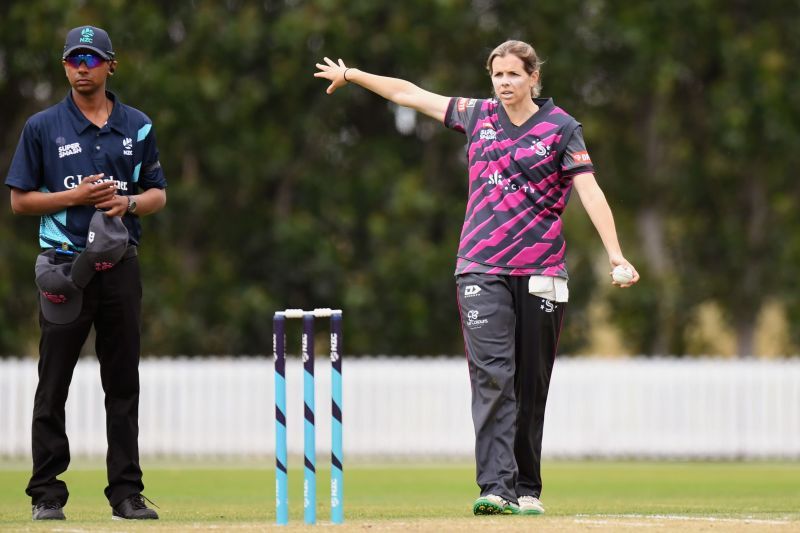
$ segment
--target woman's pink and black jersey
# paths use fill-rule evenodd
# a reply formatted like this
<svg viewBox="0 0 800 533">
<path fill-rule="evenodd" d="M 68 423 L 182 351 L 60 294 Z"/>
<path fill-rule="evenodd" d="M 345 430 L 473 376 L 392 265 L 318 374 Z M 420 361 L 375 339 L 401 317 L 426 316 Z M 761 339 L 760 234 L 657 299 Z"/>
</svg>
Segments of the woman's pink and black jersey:
<svg viewBox="0 0 800 533">
<path fill-rule="evenodd" d="M 492 99 L 451 98 L 445 118 L 446 127 L 466 134 L 469 175 L 469 192 L 465 218 L 459 245 L 456 275 L 469 272 L 514 275 L 543 275 L 567 277 L 561 216 L 567 203 L 575 174 L 595 172 L 582 137 L 580 124 L 550 99 L 534 99 L 540 109 L 519 127 L 512 124 L 501 104 Z"/>
</svg>

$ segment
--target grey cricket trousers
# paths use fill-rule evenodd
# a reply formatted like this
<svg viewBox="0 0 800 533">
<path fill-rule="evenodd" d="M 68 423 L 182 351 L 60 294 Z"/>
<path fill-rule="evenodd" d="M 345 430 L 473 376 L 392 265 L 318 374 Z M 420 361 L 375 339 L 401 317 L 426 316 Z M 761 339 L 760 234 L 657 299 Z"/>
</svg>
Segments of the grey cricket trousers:
<svg viewBox="0 0 800 533">
<path fill-rule="evenodd" d="M 495 494 L 513 502 L 520 496 L 540 496 L 542 489 L 540 466 L 545 408 L 553 366 L 566 305 L 533 296 L 528 292 L 528 276 L 515 276 L 480 274 L 464 274 L 456 277 L 460 313 L 472 391 L 472 414 L 476 439 L 475 447 L 477 480 L 482 495 Z"/>
</svg>

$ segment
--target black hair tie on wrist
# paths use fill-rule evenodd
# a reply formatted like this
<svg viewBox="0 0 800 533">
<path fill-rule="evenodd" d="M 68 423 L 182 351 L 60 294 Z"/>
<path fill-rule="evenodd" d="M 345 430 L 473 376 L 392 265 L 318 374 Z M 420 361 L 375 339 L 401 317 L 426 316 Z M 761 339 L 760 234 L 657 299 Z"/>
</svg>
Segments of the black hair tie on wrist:
<svg viewBox="0 0 800 533">
<path fill-rule="evenodd" d="M 343 74 L 344 81 L 349 83 L 349 81 L 346 76 L 347 71 L 351 69 L 352 68 L 346 68 Z"/>
</svg>

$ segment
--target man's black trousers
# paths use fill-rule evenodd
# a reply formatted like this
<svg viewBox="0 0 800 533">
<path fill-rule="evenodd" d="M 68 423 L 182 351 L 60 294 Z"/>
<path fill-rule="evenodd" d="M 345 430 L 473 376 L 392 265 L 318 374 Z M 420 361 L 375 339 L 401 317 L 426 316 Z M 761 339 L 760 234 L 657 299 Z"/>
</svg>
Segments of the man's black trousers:
<svg viewBox="0 0 800 533">
<path fill-rule="evenodd" d="M 115 506 L 127 497 L 143 491 L 138 449 L 138 404 L 140 391 L 138 369 L 140 346 L 141 301 L 142 291 L 139 265 L 137 255 L 126 254 L 126 258 L 108 271 L 96 273 L 85 290 L 82 310 L 78 318 L 70 324 L 58 325 L 46 321 L 40 311 L 41 338 L 38 371 L 39 379 L 34 402 L 32 433 L 33 474 L 26 490 L 34 505 L 43 501 L 55 501 L 65 505 L 69 494 L 65 483 L 56 477 L 67 470 L 70 459 L 69 445 L 65 427 L 65 405 L 73 373 L 81 349 L 94 325 L 96 333 L 96 351 L 100 366 L 100 377 L 105 396 L 106 428 L 108 449 L 106 458 L 108 482 L 105 493 L 111 505 Z"/>
</svg>

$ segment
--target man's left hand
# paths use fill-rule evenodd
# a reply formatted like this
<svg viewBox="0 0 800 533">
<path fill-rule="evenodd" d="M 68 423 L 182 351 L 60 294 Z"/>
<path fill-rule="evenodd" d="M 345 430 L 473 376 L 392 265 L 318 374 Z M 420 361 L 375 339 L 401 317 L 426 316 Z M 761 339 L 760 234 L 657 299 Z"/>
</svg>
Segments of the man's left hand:
<svg viewBox="0 0 800 533">
<path fill-rule="evenodd" d="M 104 202 L 94 205 L 98 209 L 105 210 L 105 215 L 110 217 L 115 216 L 123 217 L 127 212 L 128 204 L 128 200 L 127 196 L 116 195 L 112 198 Z"/>
</svg>

